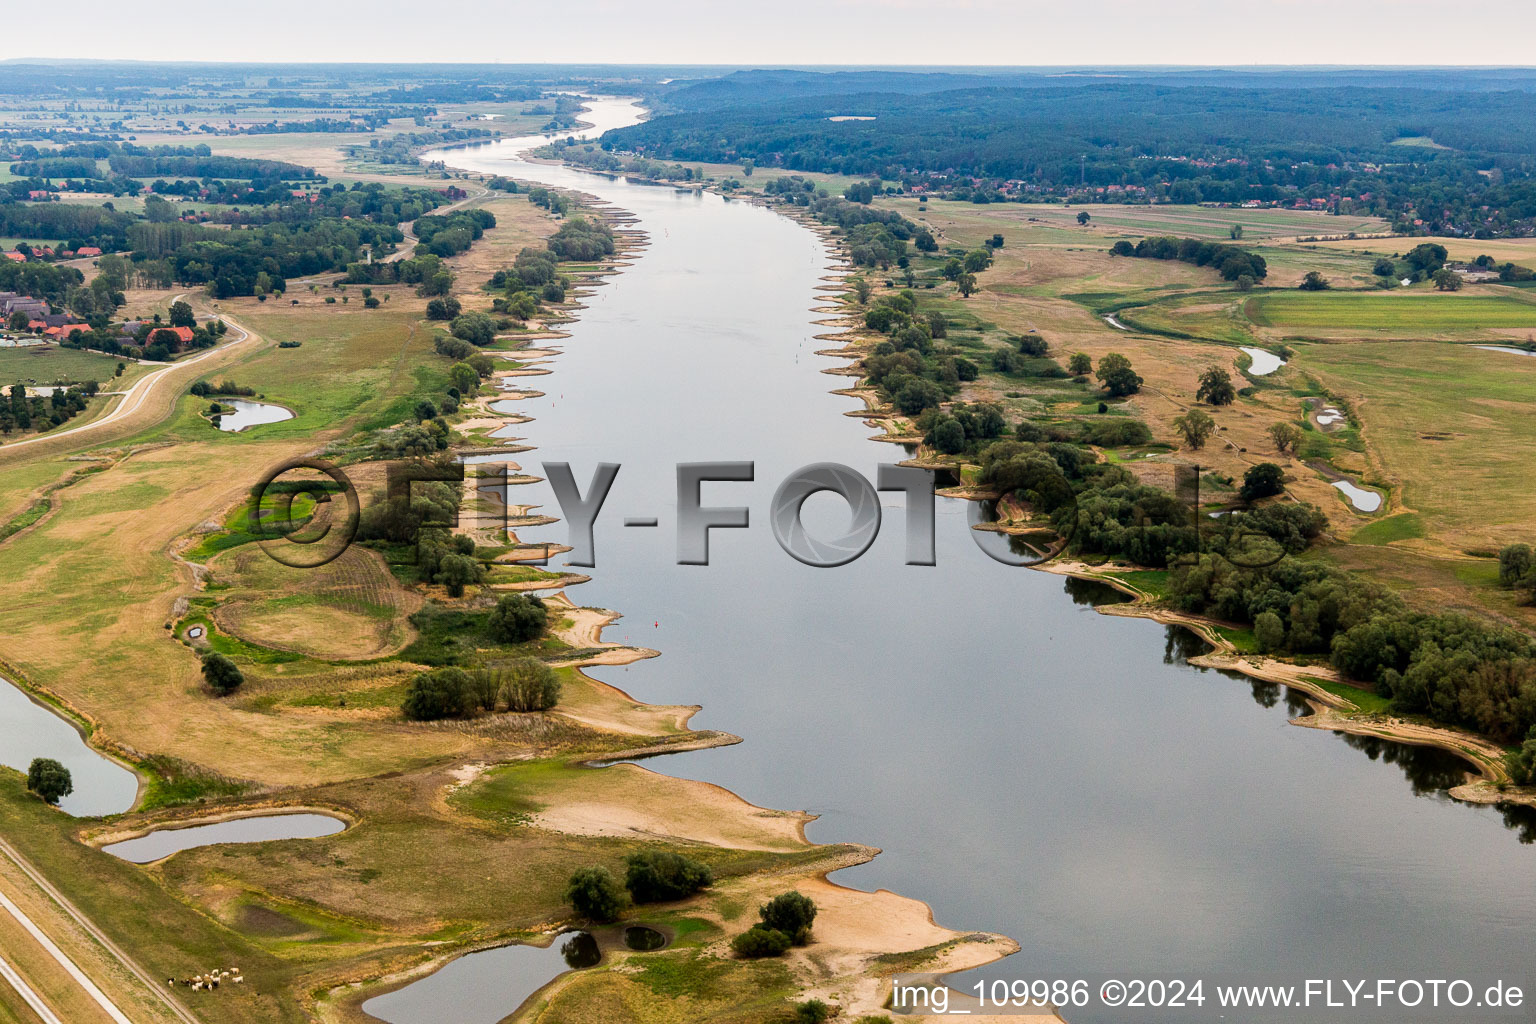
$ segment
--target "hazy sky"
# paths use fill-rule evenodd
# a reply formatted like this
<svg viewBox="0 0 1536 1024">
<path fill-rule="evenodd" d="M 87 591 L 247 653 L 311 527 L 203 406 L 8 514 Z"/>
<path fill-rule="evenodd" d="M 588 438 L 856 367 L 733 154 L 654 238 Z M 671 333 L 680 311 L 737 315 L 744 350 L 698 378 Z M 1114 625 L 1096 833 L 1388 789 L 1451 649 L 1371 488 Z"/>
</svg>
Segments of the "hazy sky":
<svg viewBox="0 0 1536 1024">
<path fill-rule="evenodd" d="M 505 0 L 431 4 L 415 0 L 326 0 L 317 3 L 211 4 L 203 0 L 69 0 L 63 8 L 28 29 L 0 35 L 0 58 L 45 57 L 223 60 L 679 63 L 778 65 L 791 63 L 1048 65 L 1055 64 L 1529 64 L 1536 60 L 1536 4 L 1514 3 L 1484 9 L 1430 0 L 1278 0 L 1256 5 L 1214 0 L 1089 0 L 775 0 L 735 4 L 725 0 Z"/>
</svg>

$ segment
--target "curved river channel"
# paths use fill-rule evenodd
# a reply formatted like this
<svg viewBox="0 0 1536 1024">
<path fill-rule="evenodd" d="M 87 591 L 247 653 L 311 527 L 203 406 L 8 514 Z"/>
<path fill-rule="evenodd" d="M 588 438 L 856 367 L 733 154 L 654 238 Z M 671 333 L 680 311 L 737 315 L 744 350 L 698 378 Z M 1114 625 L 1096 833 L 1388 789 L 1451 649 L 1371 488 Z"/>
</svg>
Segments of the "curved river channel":
<svg viewBox="0 0 1536 1024">
<path fill-rule="evenodd" d="M 623 612 L 606 637 L 660 649 L 662 658 L 592 673 L 645 701 L 705 705 L 693 724 L 742 734 L 744 744 L 648 761 L 649 768 L 721 784 L 760 806 L 813 810 L 812 840 L 865 842 L 885 850 L 874 862 L 835 875 L 845 885 L 893 890 L 929 902 L 941 925 L 1009 934 L 1023 950 L 967 978 L 1157 977 L 1390 978 L 1521 976 L 1536 927 L 1536 857 L 1496 809 L 1465 806 L 1442 795 L 1463 769 L 1448 755 L 1289 726 L 1302 707 L 1279 688 L 1189 667 L 1190 635 L 1149 621 L 1097 615 L 1089 588 L 990 560 L 970 538 L 963 502 L 939 501 L 936 567 L 904 565 L 902 496 L 884 493 L 884 528 L 871 550 L 843 568 L 814 569 L 792 560 L 776 543 L 766 515 L 774 489 L 792 471 L 813 462 L 842 462 L 874 480 L 877 465 L 901 458 L 901 448 L 871 441 L 851 399 L 827 393 L 848 379 L 827 375 L 811 307 L 833 257 L 809 229 L 745 201 L 638 184 L 519 159 L 529 139 L 429 154 L 453 166 L 585 191 L 635 215 L 650 241 L 635 263 L 594 291 L 538 396 L 517 404 L 536 420 L 518 428 L 540 450 L 521 457 L 532 474 L 541 460 L 569 462 L 584 491 L 598 461 L 623 465 L 597 524 L 594 580 L 571 593 L 578 602 Z M 712 531 L 709 566 L 677 565 L 675 462 L 753 460 L 755 482 L 704 484 L 704 505 L 750 507 L 750 528 Z M 848 522 L 845 505 L 822 494 L 806 502 L 807 528 L 831 536 Z M 599 99 L 588 114 L 597 131 L 635 121 L 631 102 Z M 558 512 L 550 487 L 538 483 L 517 496 Z M 624 528 L 625 517 L 659 517 L 659 529 Z M 563 523 L 522 538 L 565 541 Z M 1075 1011 L 1072 1021 L 1131 1018 Z"/>
</svg>

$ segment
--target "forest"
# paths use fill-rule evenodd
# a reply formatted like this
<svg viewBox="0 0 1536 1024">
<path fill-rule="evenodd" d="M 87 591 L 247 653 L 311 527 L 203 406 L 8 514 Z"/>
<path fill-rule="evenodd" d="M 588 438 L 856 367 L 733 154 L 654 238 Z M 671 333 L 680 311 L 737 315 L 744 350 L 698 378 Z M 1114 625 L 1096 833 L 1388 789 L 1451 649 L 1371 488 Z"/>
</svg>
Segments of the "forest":
<svg viewBox="0 0 1536 1024">
<path fill-rule="evenodd" d="M 938 91 L 805 93 L 837 84 L 837 76 L 798 76 L 789 87 L 768 74 L 731 84 L 738 75 L 678 90 L 664 98 L 668 114 L 607 135 L 603 144 L 653 159 L 752 163 L 766 167 L 879 177 L 975 200 L 1093 198 L 1107 185 L 1144 191 L 1147 199 L 1190 203 L 1339 197 L 1353 213 L 1374 213 L 1456 233 L 1519 234 L 1532 230 L 1536 199 L 1530 176 L 1536 165 L 1536 95 L 1523 88 L 1469 95 L 1456 89 L 1358 86 L 1242 88 L 1136 83 L 999 85 Z M 881 88 L 926 76 L 869 72 Z"/>
</svg>

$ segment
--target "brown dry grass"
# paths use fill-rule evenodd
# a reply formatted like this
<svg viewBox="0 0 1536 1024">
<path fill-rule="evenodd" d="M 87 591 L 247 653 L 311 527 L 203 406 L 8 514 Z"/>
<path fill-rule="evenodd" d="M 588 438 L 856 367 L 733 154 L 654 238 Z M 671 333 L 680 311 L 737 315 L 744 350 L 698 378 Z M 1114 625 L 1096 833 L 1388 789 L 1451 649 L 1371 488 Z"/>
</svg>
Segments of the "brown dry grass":
<svg viewBox="0 0 1536 1024">
<path fill-rule="evenodd" d="M 422 597 L 399 583 L 377 553 L 353 545 L 333 561 L 314 569 L 291 568 L 270 558 L 255 545 L 247 545 L 222 554 L 211 563 L 217 582 L 231 586 L 213 616 L 221 628 L 252 643 L 326 659 L 343 660 L 379 657 L 395 653 L 416 637 L 404 619 L 422 606 Z"/>
</svg>

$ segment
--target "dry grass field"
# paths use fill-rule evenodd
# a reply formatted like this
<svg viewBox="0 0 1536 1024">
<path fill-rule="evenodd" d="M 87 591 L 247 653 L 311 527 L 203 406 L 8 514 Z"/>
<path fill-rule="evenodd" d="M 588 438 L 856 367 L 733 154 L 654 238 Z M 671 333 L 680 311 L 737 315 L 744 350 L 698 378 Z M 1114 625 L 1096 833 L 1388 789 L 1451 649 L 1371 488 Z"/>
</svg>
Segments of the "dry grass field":
<svg viewBox="0 0 1536 1024">
<path fill-rule="evenodd" d="M 1110 352 L 1124 353 L 1146 381 L 1141 392 L 1110 411 L 1142 417 L 1171 452 L 1109 452 L 1151 483 L 1168 483 L 1174 463 L 1199 464 L 1211 479 L 1236 478 L 1257 461 L 1277 461 L 1286 471 L 1288 492 L 1325 510 L 1334 542 L 1324 554 L 1404 588 L 1419 586 L 1428 605 L 1479 609 L 1513 621 L 1536 622 L 1536 615 L 1495 588 L 1487 555 L 1502 544 L 1530 539 L 1536 506 L 1520 489 L 1533 439 L 1528 424 L 1536 358 L 1491 352 L 1449 342 L 1524 338 L 1536 321 L 1536 307 L 1522 290 L 1474 285 L 1458 293 L 1438 293 L 1427 285 L 1388 292 L 1342 290 L 1371 281 L 1372 242 L 1296 243 L 1309 222 L 1317 233 L 1381 228 L 1313 214 L 1289 214 L 1256 224 L 1242 210 L 1087 208 L 1093 219 L 1079 227 L 1073 209 L 979 205 L 887 199 L 879 201 L 934 230 L 943 250 L 971 250 L 999 232 L 1005 241 L 968 301 L 947 285 L 918 292 L 921 307 L 942 310 L 951 323 L 951 341 L 984 355 L 1011 335 L 1038 330 L 1060 364 L 1076 351 L 1097 359 Z M 1117 238 L 1156 233 L 1224 240 L 1231 223 L 1244 223 L 1242 246 L 1263 254 L 1271 269 L 1269 288 L 1244 296 L 1212 271 L 1174 262 L 1111 257 L 1106 250 Z M 1095 399 L 1088 388 L 985 372 L 962 397 L 995 401 L 1014 416 L 1093 416 Z M 1198 374 L 1213 365 L 1227 368 L 1245 391 L 1231 407 L 1203 407 L 1218 423 L 1217 433 L 1200 452 L 1184 450 L 1172 421 L 1194 405 Z M 1357 512 L 1330 483 L 1341 475 L 1388 493 L 1388 503 L 1377 517 Z M 1250 361 L 1237 346 L 1275 347 L 1290 346 L 1289 364 L 1264 378 L 1243 375 Z M 1309 427 L 1306 403 L 1310 399 L 1343 404 L 1352 418 L 1329 434 Z M 1282 420 L 1307 430 L 1298 456 L 1278 456 L 1265 431 Z M 1305 294 L 1292 287 L 1308 269 L 1321 269 L 1339 288 Z M 1383 251 L 1404 252 L 1408 239 L 1389 239 Z M 1103 319 L 1107 310 L 1133 330 L 1118 330 Z M 1495 257 L 1529 247 L 1516 240 Z M 869 275 L 884 290 L 884 274 Z"/>
</svg>

